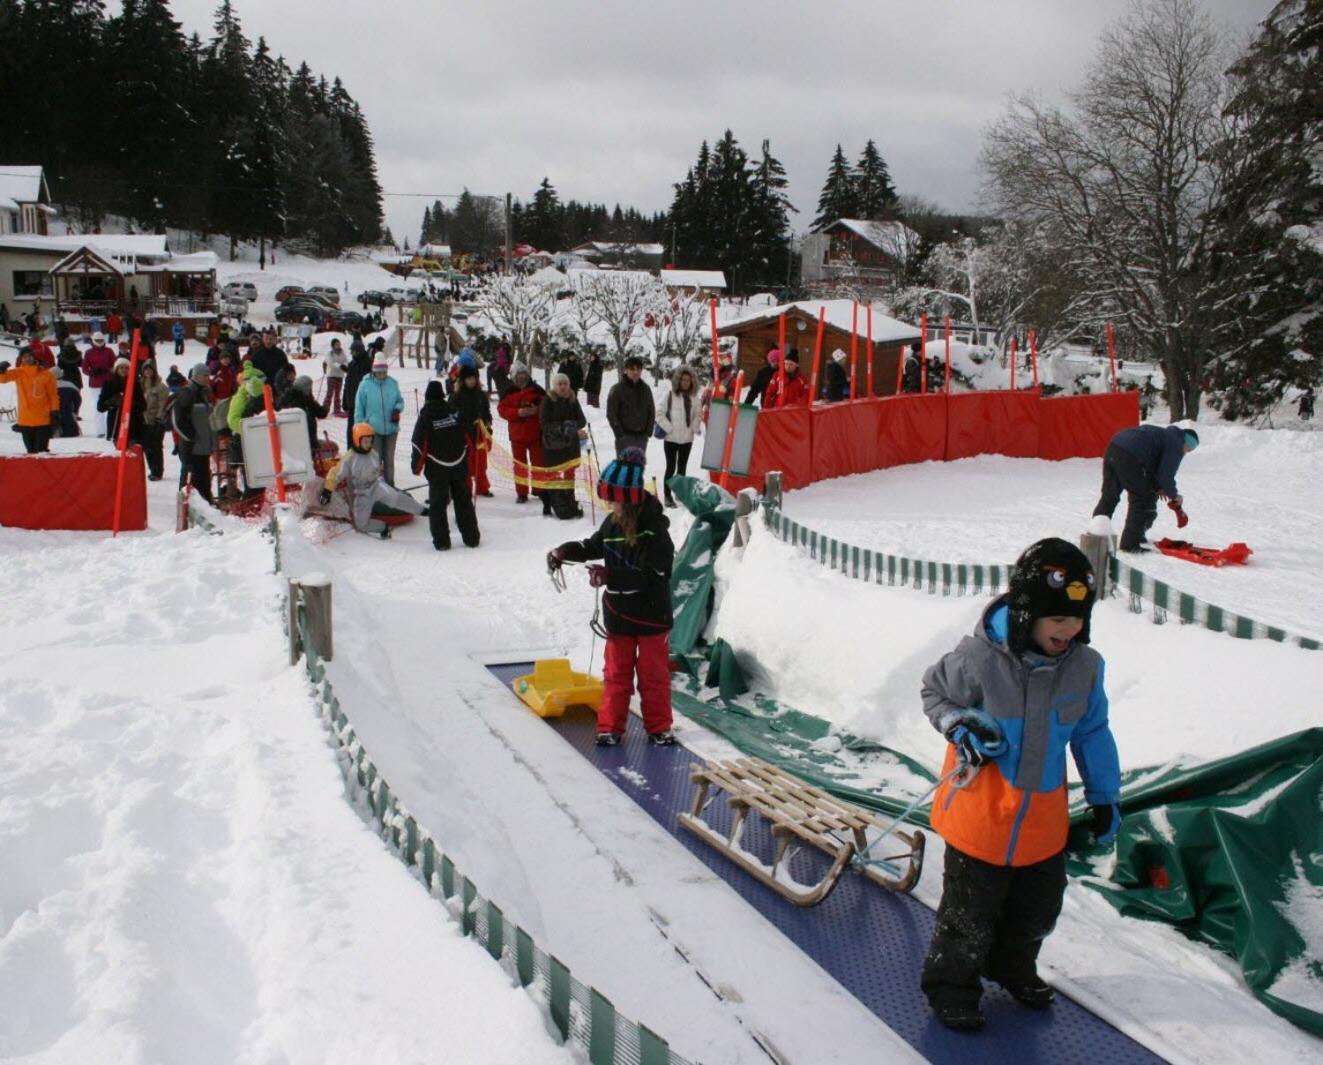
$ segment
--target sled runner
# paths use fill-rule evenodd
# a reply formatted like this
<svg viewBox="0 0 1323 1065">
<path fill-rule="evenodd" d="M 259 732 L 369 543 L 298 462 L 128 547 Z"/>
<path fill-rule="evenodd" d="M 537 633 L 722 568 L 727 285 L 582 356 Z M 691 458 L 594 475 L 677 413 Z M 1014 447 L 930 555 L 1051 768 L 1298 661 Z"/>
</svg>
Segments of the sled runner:
<svg viewBox="0 0 1323 1065">
<path fill-rule="evenodd" d="M 738 760 L 709 762 L 691 769 L 690 778 L 696 789 L 691 810 L 678 816 L 680 825 L 697 835 L 764 884 L 795 905 L 809 907 L 828 897 L 846 867 L 854 863 L 868 878 L 887 890 L 908 893 L 918 880 L 922 866 L 925 838 L 921 831 L 905 832 L 871 813 L 840 800 L 757 758 L 742 758 Z M 767 866 L 741 845 L 749 812 L 756 812 L 769 822 L 775 846 L 772 864 Z M 790 877 L 789 863 L 798 849 L 796 843 L 819 850 L 832 861 L 816 884 L 804 885 Z M 725 791 L 732 818 L 729 832 L 722 835 L 701 818 L 713 791 Z M 871 858 L 869 848 L 883 836 L 894 837 L 896 845 L 907 849 L 885 858 Z"/>
<path fill-rule="evenodd" d="M 511 687 L 519 698 L 540 717 L 561 717 L 569 706 L 580 705 L 596 711 L 602 701 L 603 687 L 601 680 L 589 674 L 571 670 L 568 658 L 536 660 L 533 673 L 516 677 L 511 683 Z"/>
<path fill-rule="evenodd" d="M 1222 549 L 1199 547 L 1187 541 L 1164 538 L 1155 543 L 1154 547 L 1163 554 L 1183 559 L 1207 566 L 1220 567 L 1228 565 L 1245 565 L 1253 552 L 1246 544 L 1239 542 L 1233 543 Z"/>
</svg>

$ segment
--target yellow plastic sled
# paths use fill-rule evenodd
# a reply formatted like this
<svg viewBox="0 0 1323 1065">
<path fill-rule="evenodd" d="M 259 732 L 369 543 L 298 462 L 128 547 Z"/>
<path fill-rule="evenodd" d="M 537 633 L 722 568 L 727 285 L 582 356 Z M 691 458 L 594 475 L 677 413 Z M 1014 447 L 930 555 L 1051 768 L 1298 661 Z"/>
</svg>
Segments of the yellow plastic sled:
<svg viewBox="0 0 1323 1065">
<path fill-rule="evenodd" d="M 533 673 L 517 677 L 510 683 L 516 695 L 535 713 L 542 718 L 562 716 L 568 706 L 583 706 L 596 711 L 600 705 L 603 695 L 603 684 L 599 679 L 589 674 L 572 670 L 568 659 L 561 658 L 535 661 Z"/>
</svg>

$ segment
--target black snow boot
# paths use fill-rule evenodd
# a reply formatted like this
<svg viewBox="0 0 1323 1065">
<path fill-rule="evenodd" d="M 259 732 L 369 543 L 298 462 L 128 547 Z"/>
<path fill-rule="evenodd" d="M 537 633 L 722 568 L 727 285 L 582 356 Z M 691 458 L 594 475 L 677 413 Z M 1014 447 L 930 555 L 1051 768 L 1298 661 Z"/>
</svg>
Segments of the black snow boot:
<svg viewBox="0 0 1323 1065">
<path fill-rule="evenodd" d="M 1002 983 L 1002 987 L 1021 1005 L 1030 1009 L 1041 1010 L 1049 1008 L 1055 1000 L 1055 990 L 1038 976 L 1026 980 Z"/>
<path fill-rule="evenodd" d="M 677 742 L 672 730 L 668 729 L 655 733 L 649 734 L 648 739 L 649 744 L 656 746 L 674 746 Z"/>
<path fill-rule="evenodd" d="M 622 739 L 622 734 L 618 732 L 608 731 L 604 732 L 598 732 L 596 736 L 596 745 L 599 747 L 611 747 L 620 746 Z"/>
<path fill-rule="evenodd" d="M 934 1007 L 938 1019 L 945 1027 L 958 1031 L 976 1031 L 984 1027 L 986 1020 L 977 1003 L 968 1003 L 956 1002 Z"/>
</svg>

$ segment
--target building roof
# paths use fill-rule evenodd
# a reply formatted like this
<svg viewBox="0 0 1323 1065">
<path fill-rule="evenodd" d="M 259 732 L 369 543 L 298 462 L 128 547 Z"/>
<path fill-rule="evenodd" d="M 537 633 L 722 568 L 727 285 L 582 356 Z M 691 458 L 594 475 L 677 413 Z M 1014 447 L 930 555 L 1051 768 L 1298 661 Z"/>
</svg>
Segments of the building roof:
<svg viewBox="0 0 1323 1065">
<path fill-rule="evenodd" d="M 664 269 L 660 271 L 661 282 L 668 286 L 676 287 L 723 290 L 728 286 L 723 272 L 718 270 L 686 270 Z"/>
<path fill-rule="evenodd" d="M 841 218 L 822 228 L 824 232 L 838 226 L 844 226 L 874 247 L 895 259 L 903 261 L 911 248 L 915 247 L 919 239 L 918 234 L 899 221 L 883 221 Z"/>
<path fill-rule="evenodd" d="M 24 166 L 0 164 L 0 209 L 17 210 L 21 203 L 34 203 L 49 199 L 49 194 L 46 188 L 42 166 Z"/>
<path fill-rule="evenodd" d="M 824 321 L 827 326 L 848 333 L 852 330 L 854 301 L 848 299 L 800 301 L 760 310 L 724 323 L 718 329 L 718 335 L 734 335 L 760 324 L 776 321 L 780 316 L 795 311 L 812 320 L 816 320 L 820 309 L 825 310 Z M 872 316 L 872 336 L 875 344 L 892 344 L 920 340 L 920 327 L 874 312 Z M 868 304 L 859 304 L 858 337 L 868 337 Z"/>
<path fill-rule="evenodd" d="M 425 258 L 446 258 L 452 255 L 451 246 L 447 244 L 435 243 L 420 244 L 416 251 L 416 255 Z"/>
<path fill-rule="evenodd" d="M 633 281 L 655 282 L 653 275 L 647 271 L 637 270 L 619 270 L 583 269 L 571 266 L 567 274 L 570 286 L 577 291 L 586 285 L 592 287 L 603 285 L 613 286 L 620 285 Z"/>
<path fill-rule="evenodd" d="M 167 238 L 163 235 L 133 235 L 92 233 L 57 235 L 9 234 L 0 237 L 0 247 L 16 250 L 35 251 L 63 255 L 83 247 L 91 247 L 106 255 L 165 260 L 170 254 L 166 245 Z"/>
<path fill-rule="evenodd" d="M 571 251 L 579 254 L 618 252 L 626 254 L 632 254 L 654 256 L 661 256 L 665 254 L 664 246 L 659 243 L 638 243 L 603 241 L 589 241 L 576 246 Z"/>
</svg>

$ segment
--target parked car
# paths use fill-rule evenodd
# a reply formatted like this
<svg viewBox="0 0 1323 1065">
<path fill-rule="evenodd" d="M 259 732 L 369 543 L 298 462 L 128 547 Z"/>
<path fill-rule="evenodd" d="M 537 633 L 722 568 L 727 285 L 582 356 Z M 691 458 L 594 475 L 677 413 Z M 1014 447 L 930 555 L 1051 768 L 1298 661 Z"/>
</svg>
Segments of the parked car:
<svg viewBox="0 0 1323 1065">
<path fill-rule="evenodd" d="M 389 294 L 395 302 L 402 304 L 416 303 L 422 294 L 419 289 L 410 288 L 397 286 L 387 290 Z"/>
<path fill-rule="evenodd" d="M 338 307 L 340 302 L 340 293 L 336 288 L 324 285 L 315 285 L 308 288 L 307 293 L 325 297 L 333 304 Z"/>
<path fill-rule="evenodd" d="M 372 306 L 383 308 L 393 306 L 396 300 L 390 293 L 377 290 L 368 290 L 358 295 L 357 302 L 365 307 Z"/>
<path fill-rule="evenodd" d="M 232 282 L 224 285 L 221 290 L 222 299 L 241 299 L 249 302 L 258 300 L 258 294 L 255 284 L 248 282 Z"/>
<path fill-rule="evenodd" d="M 278 322 L 287 323 L 301 323 L 306 319 L 320 330 L 331 316 L 330 312 L 324 307 L 308 304 L 298 304 L 287 302 L 276 309 L 275 317 Z"/>
<path fill-rule="evenodd" d="M 294 285 L 287 285 L 278 290 L 275 295 L 275 298 L 278 303 L 282 303 L 294 295 L 300 294 L 305 291 L 302 286 Z"/>
<path fill-rule="evenodd" d="M 348 332 L 354 329 L 365 329 L 367 324 L 367 318 L 359 312 L 350 310 L 342 310 L 334 313 L 328 323 L 328 327 L 340 331 Z"/>
<path fill-rule="evenodd" d="M 232 296 L 223 296 L 220 306 L 220 314 L 241 320 L 245 318 L 248 312 L 249 302 L 246 298 Z"/>
<path fill-rule="evenodd" d="M 297 303 L 311 305 L 327 310 L 333 310 L 338 309 L 324 296 L 309 292 L 301 292 L 294 295 L 282 302 L 281 306 Z"/>
</svg>

